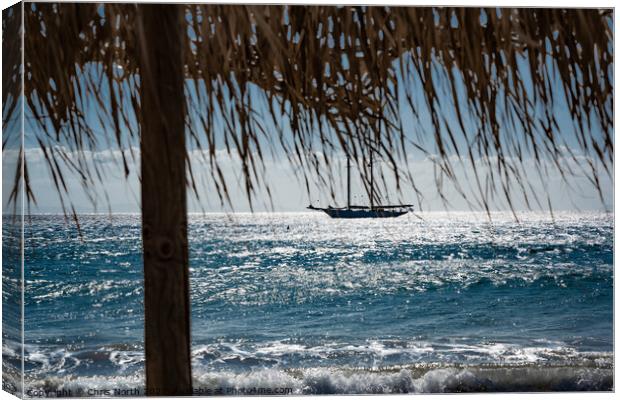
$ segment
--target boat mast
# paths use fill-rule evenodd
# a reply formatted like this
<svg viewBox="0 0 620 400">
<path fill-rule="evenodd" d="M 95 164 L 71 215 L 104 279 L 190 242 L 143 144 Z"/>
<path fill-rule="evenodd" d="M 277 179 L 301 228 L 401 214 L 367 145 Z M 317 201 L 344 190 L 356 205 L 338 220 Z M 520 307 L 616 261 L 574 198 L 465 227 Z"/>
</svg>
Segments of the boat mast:
<svg viewBox="0 0 620 400">
<path fill-rule="evenodd" d="M 351 185 L 350 178 L 351 180 L 350 167 L 351 169 L 350 161 L 350 157 L 351 156 L 347 155 L 347 208 L 351 208 Z"/>
<path fill-rule="evenodd" d="M 371 145 L 370 156 L 370 205 L 371 211 L 374 207 L 374 186 L 373 165 L 373 149 Z"/>
</svg>

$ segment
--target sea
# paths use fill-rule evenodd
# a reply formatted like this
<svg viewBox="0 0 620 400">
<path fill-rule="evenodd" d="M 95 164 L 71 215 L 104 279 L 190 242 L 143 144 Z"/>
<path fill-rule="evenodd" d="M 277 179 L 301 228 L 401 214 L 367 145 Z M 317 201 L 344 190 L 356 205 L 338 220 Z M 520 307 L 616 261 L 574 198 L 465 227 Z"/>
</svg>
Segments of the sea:
<svg viewBox="0 0 620 400">
<path fill-rule="evenodd" d="M 446 212 L 410 214 L 394 219 L 339 220 L 317 213 L 192 214 L 189 219 L 192 371 L 194 394 L 234 395 L 287 394 L 340 394 L 613 390 L 613 247 L 614 229 L 613 214 L 564 212 L 548 213 L 500 213 Z M 143 286 L 140 215 L 136 214 L 79 215 L 80 233 L 73 222 L 61 215 L 26 216 L 24 290 L 24 393 L 30 397 L 144 395 Z M 16 377 L 21 365 L 20 335 L 9 327 L 3 331 L 3 371 L 6 378 Z M 18 279 L 4 272 L 5 327 L 14 300 Z"/>
</svg>

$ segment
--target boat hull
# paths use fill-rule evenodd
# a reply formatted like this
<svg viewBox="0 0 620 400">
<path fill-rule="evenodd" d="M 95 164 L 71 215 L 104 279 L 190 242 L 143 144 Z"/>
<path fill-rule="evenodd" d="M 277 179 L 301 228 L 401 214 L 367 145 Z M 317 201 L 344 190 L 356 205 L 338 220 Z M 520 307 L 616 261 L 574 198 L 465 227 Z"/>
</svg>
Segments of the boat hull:
<svg viewBox="0 0 620 400">
<path fill-rule="evenodd" d="M 332 209 L 328 208 L 321 211 L 323 211 L 332 218 L 344 218 L 348 219 L 363 218 L 393 218 L 398 217 L 407 213 L 407 210 L 385 210 L 356 209 Z"/>
</svg>

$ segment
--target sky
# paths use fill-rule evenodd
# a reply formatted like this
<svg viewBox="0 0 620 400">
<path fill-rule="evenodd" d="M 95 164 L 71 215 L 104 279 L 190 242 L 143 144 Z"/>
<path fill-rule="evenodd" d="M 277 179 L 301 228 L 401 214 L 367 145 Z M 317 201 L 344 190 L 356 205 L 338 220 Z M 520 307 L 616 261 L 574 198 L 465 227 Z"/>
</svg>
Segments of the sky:
<svg viewBox="0 0 620 400">
<path fill-rule="evenodd" d="M 199 161 L 194 161 L 194 171 L 197 176 L 199 200 L 190 190 L 189 203 L 189 212 L 256 211 L 302 211 L 310 204 L 321 206 L 346 204 L 345 157 L 339 158 L 340 171 L 336 173 L 337 186 L 343 189 L 336 193 L 335 202 L 323 189 L 311 184 L 310 193 L 306 191 L 304 183 L 295 174 L 293 168 L 286 159 L 273 159 L 266 161 L 266 175 L 264 181 L 268 183 L 271 193 L 271 202 L 266 190 L 259 190 L 251 208 L 239 177 L 240 163 L 233 158 L 223 156 L 220 163 L 228 183 L 232 206 L 222 207 L 213 185 L 208 184 L 211 180 L 210 174 Z M 98 158 L 104 167 L 105 175 L 103 184 L 94 187 L 98 203 L 93 204 L 81 186 L 77 176 L 69 175 L 67 181 L 71 195 L 71 200 L 78 213 L 105 212 L 139 212 L 140 192 L 135 165 L 129 165 L 132 172 L 126 180 L 122 171 L 118 151 L 107 150 L 89 156 Z M 613 203 L 613 186 L 610 178 L 603 178 L 603 184 L 607 197 L 603 205 L 593 185 L 586 178 L 574 177 L 565 182 L 558 172 L 554 172 L 542 181 L 536 176 L 531 177 L 532 187 L 542 196 L 548 192 L 553 210 L 611 210 Z M 444 204 L 437 193 L 433 171 L 433 163 L 429 160 L 411 161 L 409 167 L 423 196 L 421 211 L 470 210 L 470 206 L 449 184 L 445 193 L 451 204 Z M 27 152 L 31 183 L 37 197 L 37 204 L 32 206 L 32 213 L 58 213 L 62 211 L 58 196 L 49 175 L 42 153 L 39 149 L 32 149 Z M 420 210 L 413 188 L 405 187 L 399 192 L 393 180 L 387 185 L 391 202 L 413 203 Z M 352 186 L 353 203 L 368 204 L 367 197 L 358 178 L 353 173 Z M 526 205 L 520 196 L 515 194 L 515 210 L 527 210 Z M 508 210 L 507 205 L 497 201 L 491 208 L 497 210 Z M 546 197 L 542 197 L 544 207 L 533 206 L 534 210 L 546 211 Z M 455 168 L 458 174 L 464 177 L 465 168 Z M 532 170 L 536 167 L 531 160 L 525 168 Z"/>
</svg>

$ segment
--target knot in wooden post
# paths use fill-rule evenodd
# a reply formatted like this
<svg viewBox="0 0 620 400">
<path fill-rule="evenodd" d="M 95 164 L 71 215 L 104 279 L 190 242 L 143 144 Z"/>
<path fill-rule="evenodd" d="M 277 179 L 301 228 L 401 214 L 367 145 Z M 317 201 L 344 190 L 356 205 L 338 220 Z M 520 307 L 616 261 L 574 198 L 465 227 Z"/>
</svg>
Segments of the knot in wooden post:
<svg viewBox="0 0 620 400">
<path fill-rule="evenodd" d="M 150 227 L 148 224 L 144 224 L 143 227 L 143 241 L 151 240 L 150 239 Z"/>
<path fill-rule="evenodd" d="M 167 260 L 171 259 L 174 253 L 174 246 L 171 239 L 165 236 L 157 238 L 155 247 L 157 253 L 157 257 L 162 260 Z"/>
</svg>

